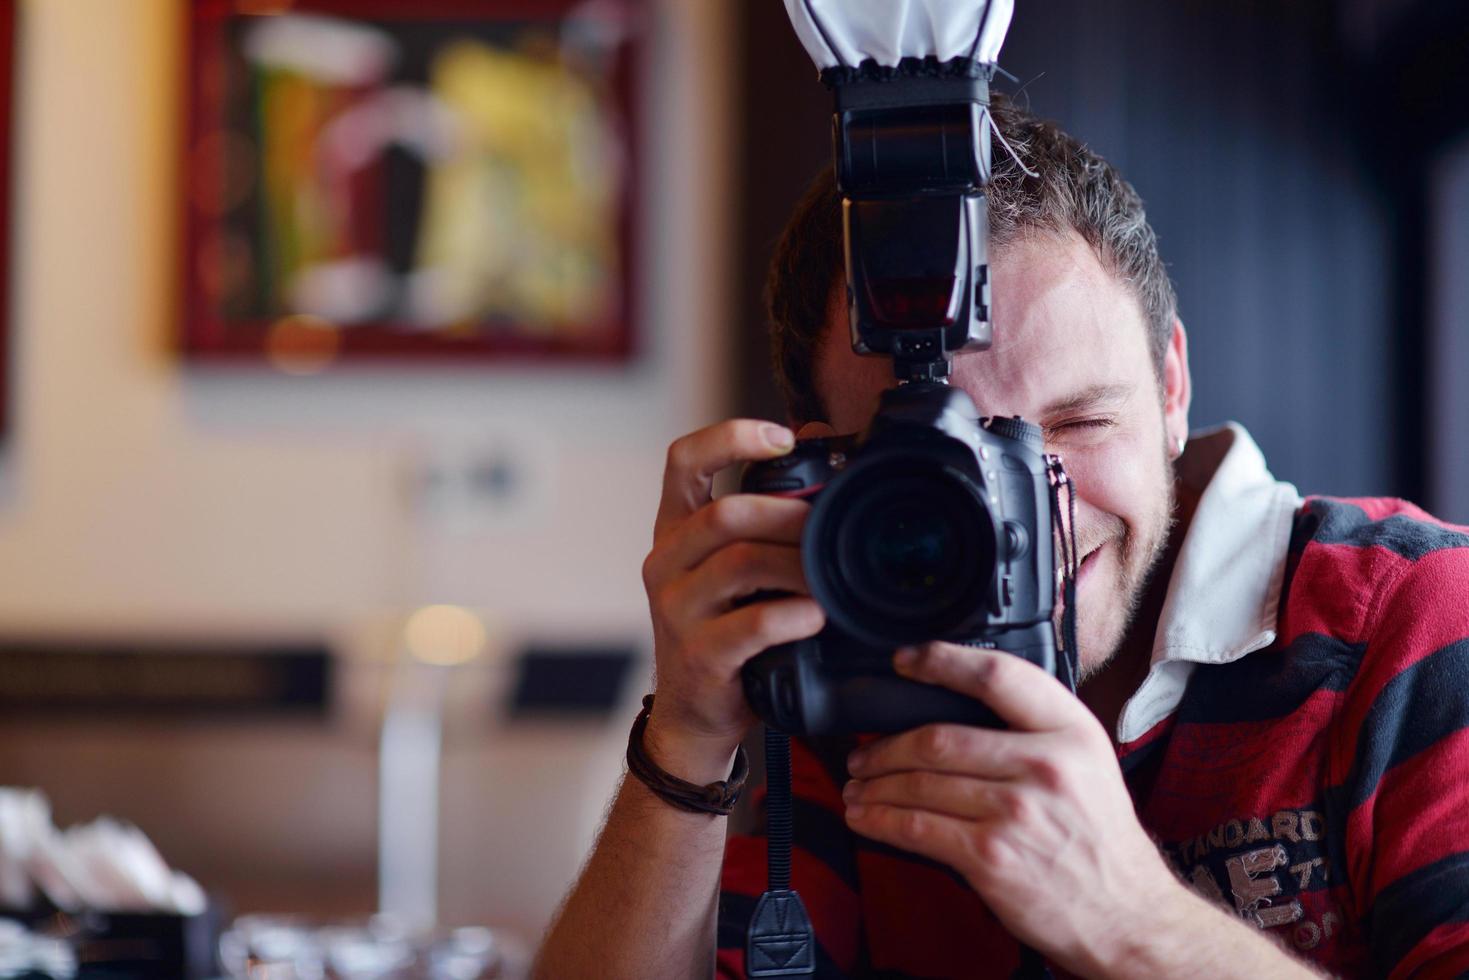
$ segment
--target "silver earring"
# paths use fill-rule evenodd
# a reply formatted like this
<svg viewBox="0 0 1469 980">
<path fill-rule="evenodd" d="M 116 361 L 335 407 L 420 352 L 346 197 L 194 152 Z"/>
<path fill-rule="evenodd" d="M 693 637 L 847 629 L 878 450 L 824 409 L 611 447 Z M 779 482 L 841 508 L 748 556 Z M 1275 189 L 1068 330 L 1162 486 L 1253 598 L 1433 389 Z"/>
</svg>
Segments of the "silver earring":
<svg viewBox="0 0 1469 980">
<path fill-rule="evenodd" d="M 1179 457 L 1184 453 L 1186 444 L 1186 437 L 1179 437 L 1176 443 L 1174 455 L 1175 459 Z"/>
</svg>

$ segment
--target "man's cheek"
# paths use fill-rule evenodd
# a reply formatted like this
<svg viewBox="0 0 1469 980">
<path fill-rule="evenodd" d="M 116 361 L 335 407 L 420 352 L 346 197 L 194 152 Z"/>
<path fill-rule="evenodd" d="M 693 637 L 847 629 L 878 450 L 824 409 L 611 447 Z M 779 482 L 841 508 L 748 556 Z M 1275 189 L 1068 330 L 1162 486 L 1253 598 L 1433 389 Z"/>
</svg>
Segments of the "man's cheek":
<svg viewBox="0 0 1469 980">
<path fill-rule="evenodd" d="M 1062 458 L 1065 468 L 1077 486 L 1080 497 L 1100 511 L 1117 515 L 1129 524 L 1133 523 L 1129 515 L 1147 511 L 1150 498 L 1158 492 L 1156 488 L 1161 472 L 1161 461 L 1153 458 L 1156 454 L 1135 452 L 1129 442 L 1116 442 L 1108 449 L 1073 454 Z"/>
<path fill-rule="evenodd" d="M 1100 550 L 1084 570 L 1078 589 L 1078 624 L 1084 668 L 1090 670 L 1098 668 L 1109 659 L 1121 637 L 1126 602 L 1124 577 L 1118 542 L 1111 542 Z"/>
<path fill-rule="evenodd" d="M 1104 515 L 1114 515 L 1125 520 L 1131 504 L 1136 504 L 1136 491 L 1131 489 L 1131 480 L 1127 479 L 1124 466 L 1120 471 L 1114 462 L 1088 453 L 1062 458 L 1066 470 L 1076 487 L 1080 505 L 1090 511 L 1094 518 Z M 1088 521 L 1086 515 L 1079 515 L 1079 524 L 1084 527 L 1089 523 L 1114 523 L 1103 518 Z"/>
</svg>

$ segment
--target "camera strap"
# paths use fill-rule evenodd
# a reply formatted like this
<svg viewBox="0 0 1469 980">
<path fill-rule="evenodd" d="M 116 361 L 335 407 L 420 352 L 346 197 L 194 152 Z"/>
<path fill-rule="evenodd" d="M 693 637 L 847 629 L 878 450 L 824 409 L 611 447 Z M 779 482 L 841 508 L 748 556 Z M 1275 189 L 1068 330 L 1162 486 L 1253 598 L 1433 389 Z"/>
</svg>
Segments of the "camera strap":
<svg viewBox="0 0 1469 980">
<path fill-rule="evenodd" d="M 1060 457 L 1048 453 L 1045 458 L 1050 494 L 1051 521 L 1059 558 L 1063 607 L 1061 622 L 1061 648 L 1057 661 L 1058 674 L 1071 692 L 1076 694 L 1080 672 L 1076 617 L 1076 585 L 1079 568 L 1079 558 L 1076 540 L 1076 499 L 1074 483 L 1064 469 Z"/>
<path fill-rule="evenodd" d="M 747 934 L 746 975 L 753 978 L 810 976 L 815 972 L 815 942 L 813 929 L 799 894 L 790 888 L 793 827 L 790 737 L 767 726 L 765 733 L 767 850 L 767 889 L 757 902 Z"/>
<path fill-rule="evenodd" d="M 809 976 L 815 973 L 815 939 L 810 920 L 799 894 L 790 888 L 793 827 L 790 737 L 768 726 L 765 731 L 767 852 L 767 889 L 756 904 L 747 933 L 746 975 L 751 978 L 767 978 Z M 1079 656 L 1076 634 L 1076 581 L 1079 563 L 1075 532 L 1075 486 L 1056 455 L 1045 456 L 1052 526 L 1056 539 L 1064 607 L 1061 622 L 1061 648 L 1056 668 L 1066 686 L 1075 694 L 1079 672 Z M 1043 958 L 1035 950 L 1022 946 L 1021 976 L 1052 977 Z"/>
</svg>

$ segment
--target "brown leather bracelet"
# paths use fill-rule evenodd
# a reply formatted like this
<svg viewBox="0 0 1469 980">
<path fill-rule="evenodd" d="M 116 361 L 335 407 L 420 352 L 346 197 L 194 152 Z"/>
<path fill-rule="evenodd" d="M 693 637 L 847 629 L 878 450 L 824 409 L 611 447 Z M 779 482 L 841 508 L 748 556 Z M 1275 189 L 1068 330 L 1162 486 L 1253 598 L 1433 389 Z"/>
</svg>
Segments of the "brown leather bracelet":
<svg viewBox="0 0 1469 980">
<path fill-rule="evenodd" d="M 733 772 L 728 780 L 714 782 L 703 786 L 685 781 L 663 770 L 646 755 L 643 740 L 654 699 L 650 693 L 643 700 L 643 708 L 634 723 L 630 732 L 626 757 L 629 771 L 661 799 L 672 806 L 690 812 L 726 816 L 732 812 L 749 775 L 748 757 L 742 745 L 737 750 Z"/>
</svg>

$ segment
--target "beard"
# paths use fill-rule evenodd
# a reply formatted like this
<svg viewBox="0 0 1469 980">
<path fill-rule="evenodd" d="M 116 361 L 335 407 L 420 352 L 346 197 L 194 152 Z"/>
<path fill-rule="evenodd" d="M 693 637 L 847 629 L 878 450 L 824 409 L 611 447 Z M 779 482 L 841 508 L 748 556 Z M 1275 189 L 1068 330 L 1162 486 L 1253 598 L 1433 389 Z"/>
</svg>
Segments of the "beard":
<svg viewBox="0 0 1469 980">
<path fill-rule="evenodd" d="M 1134 627 L 1138 613 L 1158 574 L 1175 521 L 1176 502 L 1171 461 L 1165 446 L 1160 483 L 1152 497 L 1158 503 L 1134 525 L 1115 515 L 1107 514 L 1101 526 L 1088 529 L 1087 538 L 1090 542 L 1080 553 L 1095 558 L 1104 547 L 1113 550 L 1117 567 L 1110 579 L 1100 579 L 1093 574 L 1088 595 L 1084 597 L 1078 588 L 1078 638 L 1080 668 L 1077 680 L 1078 687 L 1097 674 L 1115 659 L 1125 639 Z M 1086 628 L 1089 617 L 1094 628 Z"/>
</svg>

